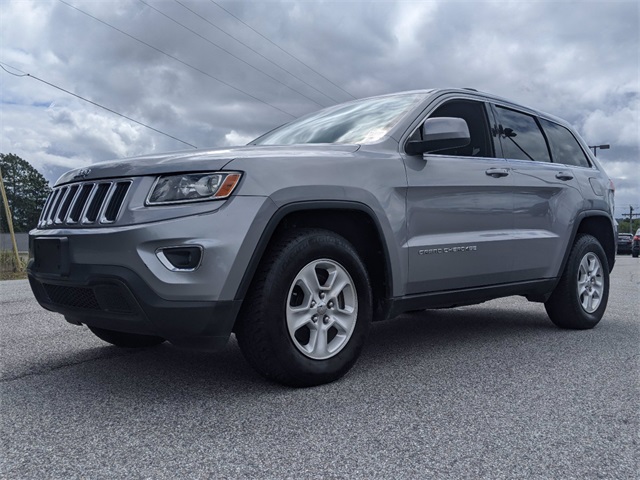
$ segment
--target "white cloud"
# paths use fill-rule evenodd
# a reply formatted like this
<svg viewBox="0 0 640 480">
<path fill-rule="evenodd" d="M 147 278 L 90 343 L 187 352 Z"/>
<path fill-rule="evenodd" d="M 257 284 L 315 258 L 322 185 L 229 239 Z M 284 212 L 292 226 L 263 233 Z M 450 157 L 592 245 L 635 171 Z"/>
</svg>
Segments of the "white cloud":
<svg viewBox="0 0 640 480">
<path fill-rule="evenodd" d="M 639 123 L 640 113 L 640 102 L 636 100 L 630 106 L 619 108 L 618 110 L 607 112 L 599 109 L 589 113 L 582 127 L 586 137 L 592 139 L 595 144 L 609 143 L 619 146 L 637 146 L 640 138 L 640 127 Z"/>
<path fill-rule="evenodd" d="M 393 33 L 397 40 L 397 48 L 404 50 L 407 49 L 420 49 L 420 45 L 424 37 L 425 30 L 433 27 L 430 23 L 433 14 L 437 9 L 439 5 L 435 2 L 427 2 L 425 3 L 410 3 L 400 4 L 396 16 L 396 23 L 393 27 Z"/>
<path fill-rule="evenodd" d="M 255 138 L 255 137 L 245 134 L 241 134 L 234 130 L 225 135 L 225 141 L 226 145 L 231 146 L 238 146 L 245 145 L 249 142 Z"/>
</svg>

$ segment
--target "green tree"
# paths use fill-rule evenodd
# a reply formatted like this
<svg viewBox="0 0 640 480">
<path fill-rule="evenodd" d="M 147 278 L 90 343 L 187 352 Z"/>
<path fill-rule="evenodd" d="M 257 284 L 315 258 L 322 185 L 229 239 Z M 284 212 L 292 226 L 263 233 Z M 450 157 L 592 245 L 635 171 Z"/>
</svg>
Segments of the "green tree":
<svg viewBox="0 0 640 480">
<path fill-rule="evenodd" d="M 35 227 L 37 223 L 42 209 L 51 189 L 45 177 L 26 161 L 15 154 L 0 154 L 0 167 L 13 222 L 14 230 L 18 232 L 26 232 Z M 8 226 L 3 202 L 0 197 L 0 231 L 7 232 Z"/>
<path fill-rule="evenodd" d="M 630 227 L 628 218 L 618 218 L 618 233 L 635 233 L 640 226 L 640 219 L 634 218 Z"/>
</svg>

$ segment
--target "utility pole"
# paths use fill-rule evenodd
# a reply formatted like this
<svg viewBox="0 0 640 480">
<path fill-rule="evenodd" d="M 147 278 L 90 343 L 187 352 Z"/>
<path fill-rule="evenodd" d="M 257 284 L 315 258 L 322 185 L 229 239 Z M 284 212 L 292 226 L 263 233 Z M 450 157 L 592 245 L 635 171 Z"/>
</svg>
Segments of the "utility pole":
<svg viewBox="0 0 640 480">
<path fill-rule="evenodd" d="M 627 213 L 622 214 L 623 217 L 629 217 L 629 233 L 634 234 L 633 227 L 633 217 L 640 217 L 640 213 L 633 213 L 634 209 L 632 205 L 629 205 L 629 211 L 628 215 Z"/>
<path fill-rule="evenodd" d="M 1 169 L 0 171 L 0 192 L 5 207 L 5 211 L 8 225 L 13 246 L 13 250 L 15 255 L 16 264 L 16 269 L 21 272 L 22 269 L 22 263 L 19 254 L 15 237 L 13 226 L 12 218 L 10 210 L 2 176 Z"/>
</svg>

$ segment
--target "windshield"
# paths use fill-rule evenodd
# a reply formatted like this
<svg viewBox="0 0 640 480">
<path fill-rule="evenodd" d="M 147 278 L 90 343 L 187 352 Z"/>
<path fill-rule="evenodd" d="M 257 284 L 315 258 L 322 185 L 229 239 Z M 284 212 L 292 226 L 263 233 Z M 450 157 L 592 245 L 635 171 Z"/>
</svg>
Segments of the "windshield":
<svg viewBox="0 0 640 480">
<path fill-rule="evenodd" d="M 258 145 L 283 145 L 317 143 L 332 143 L 341 144 L 350 143 L 363 144 L 375 142 L 381 139 L 409 110 L 426 97 L 426 93 L 413 93 L 390 96 L 371 98 L 330 107 L 294 121 L 276 129 L 250 143 Z"/>
</svg>

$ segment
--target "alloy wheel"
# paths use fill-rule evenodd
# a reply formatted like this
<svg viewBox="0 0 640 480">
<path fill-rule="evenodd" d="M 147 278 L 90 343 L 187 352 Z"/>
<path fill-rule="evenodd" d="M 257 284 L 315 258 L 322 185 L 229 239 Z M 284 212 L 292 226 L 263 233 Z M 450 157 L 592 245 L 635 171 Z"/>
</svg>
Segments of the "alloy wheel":
<svg viewBox="0 0 640 480">
<path fill-rule="evenodd" d="M 321 259 L 311 262 L 301 269 L 292 282 L 287 299 L 286 312 L 287 327 L 292 341 L 298 350 L 308 357 L 315 360 L 324 360 L 335 356 L 347 345 L 356 325 L 358 310 L 358 299 L 353 280 L 347 270 L 341 264 L 329 259 Z"/>
</svg>

